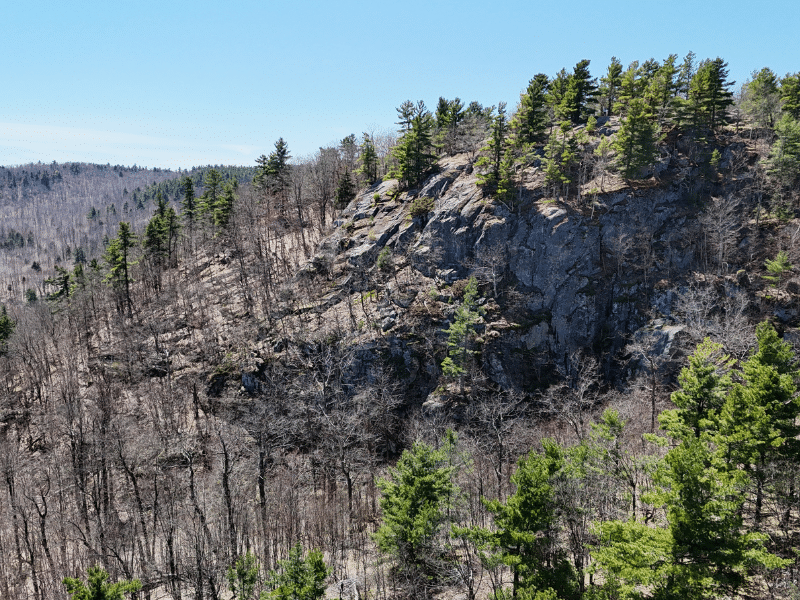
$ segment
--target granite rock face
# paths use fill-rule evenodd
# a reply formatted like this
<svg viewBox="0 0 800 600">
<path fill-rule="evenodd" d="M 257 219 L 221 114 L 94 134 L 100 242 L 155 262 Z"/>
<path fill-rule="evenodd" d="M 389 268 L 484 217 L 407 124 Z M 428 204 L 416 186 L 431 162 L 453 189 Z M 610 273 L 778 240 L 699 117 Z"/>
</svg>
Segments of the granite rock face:
<svg viewBox="0 0 800 600">
<path fill-rule="evenodd" d="M 444 285 L 480 272 L 484 284 L 489 271 L 521 297 L 526 318 L 500 330 L 490 325 L 486 330 L 483 365 L 492 380 L 504 387 L 520 384 L 518 374 L 549 364 L 560 370 L 567 367 L 568 358 L 576 349 L 609 350 L 620 347 L 624 337 L 642 326 L 649 311 L 656 272 L 685 268 L 693 256 L 688 223 L 677 192 L 625 190 L 595 197 L 594 204 L 539 198 L 530 191 L 516 207 L 509 207 L 488 197 L 476 182 L 476 177 L 462 164 L 446 164 L 415 191 L 397 195 L 389 201 L 376 202 L 375 195 L 387 193 L 395 184 L 388 181 L 356 198 L 339 221 L 350 231 L 348 242 L 343 247 L 341 230 L 332 234 L 341 250 L 335 260 L 351 269 L 369 270 L 384 247 L 397 256 L 406 256 L 410 267 L 425 277 Z M 423 217 L 411 218 L 408 208 L 416 196 L 434 198 L 433 210 Z M 404 310 L 398 310 L 397 314 L 385 315 L 379 326 L 386 336 L 404 321 Z M 366 218 L 370 226 L 356 229 Z"/>
</svg>

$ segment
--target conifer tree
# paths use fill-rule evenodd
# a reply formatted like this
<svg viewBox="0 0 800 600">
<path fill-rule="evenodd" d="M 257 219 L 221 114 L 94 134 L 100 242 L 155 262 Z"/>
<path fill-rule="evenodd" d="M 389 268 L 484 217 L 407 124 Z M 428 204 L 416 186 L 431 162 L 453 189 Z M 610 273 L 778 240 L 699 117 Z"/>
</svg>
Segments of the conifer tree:
<svg viewBox="0 0 800 600">
<path fill-rule="evenodd" d="M 374 537 L 380 550 L 395 557 L 401 570 L 414 574 L 424 573 L 429 570 L 429 563 L 436 555 L 435 539 L 445 521 L 446 510 L 454 500 L 457 490 L 453 483 L 454 467 L 450 458 L 458 437 L 448 429 L 441 449 L 436 449 L 422 442 L 416 442 L 410 450 L 405 450 L 394 468 L 389 468 L 389 476 L 378 481 L 381 497 L 382 523 Z"/>
<path fill-rule="evenodd" d="M 45 284 L 56 287 L 55 291 L 48 295 L 48 300 L 59 300 L 63 298 L 68 298 L 71 290 L 71 274 L 66 268 L 56 265 L 55 267 L 56 273 L 54 276 L 45 280 Z"/>
<path fill-rule="evenodd" d="M 132 280 L 130 274 L 130 269 L 133 263 L 130 256 L 131 251 L 135 246 L 137 237 L 130 229 L 129 222 L 120 222 L 117 236 L 110 241 L 106 250 L 105 259 L 109 267 L 108 279 L 112 285 L 122 296 L 121 307 L 126 305 L 130 316 L 132 312 L 132 303 L 130 291 L 130 284 Z"/>
<path fill-rule="evenodd" d="M 431 133 L 432 127 L 432 118 L 423 101 L 419 101 L 414 108 L 407 130 L 405 120 L 402 124 L 405 132 L 392 152 L 396 162 L 396 167 L 388 174 L 399 179 L 401 187 L 407 188 L 417 184 L 432 165 L 436 157 L 431 151 L 432 147 Z M 407 108 L 405 103 L 398 111 L 402 109 L 404 115 Z"/>
<path fill-rule="evenodd" d="M 325 580 L 330 572 L 324 561 L 322 553 L 318 550 L 311 550 L 304 558 L 301 544 L 299 542 L 290 549 L 288 558 L 279 562 L 278 569 L 270 573 L 267 584 L 273 590 L 261 596 L 265 600 L 318 600 L 325 595 Z"/>
<path fill-rule="evenodd" d="M 623 176 L 627 179 L 636 178 L 644 168 L 653 165 L 659 155 L 658 144 L 660 136 L 660 128 L 657 123 L 653 122 L 647 105 L 643 99 L 637 98 L 632 100 L 628 106 L 626 114 L 616 138 L 614 146 L 618 154 L 618 166 Z"/>
<path fill-rule="evenodd" d="M 366 184 L 370 187 L 378 178 L 378 156 L 372 138 L 367 133 L 363 133 L 363 140 L 359 150 L 361 150 L 360 157 L 361 166 L 357 172 L 363 176 Z"/>
<path fill-rule="evenodd" d="M 719 126 L 728 122 L 727 110 L 733 103 L 732 93 L 728 89 L 733 83 L 727 81 L 728 72 L 726 63 L 720 58 L 712 60 L 705 60 L 701 62 L 689 86 L 689 94 L 687 108 L 689 115 L 689 122 L 701 139 L 706 130 L 713 134 Z"/>
<path fill-rule="evenodd" d="M 67 577 L 63 579 L 63 583 L 72 600 L 123 600 L 128 594 L 135 593 L 142 588 L 139 580 L 122 581 L 114 583 L 108 583 L 109 574 L 99 566 L 92 566 L 87 571 L 88 579 L 85 583 L 79 579 Z"/>
<path fill-rule="evenodd" d="M 9 316 L 5 304 L 0 309 L 0 356 L 4 355 L 7 351 L 7 343 L 14 331 L 16 324 Z"/>
<path fill-rule="evenodd" d="M 510 128 L 513 133 L 514 145 L 519 149 L 524 150 L 533 145 L 541 142 L 548 124 L 547 105 L 547 92 L 549 81 L 547 75 L 539 73 L 531 79 L 525 92 L 521 94 L 519 106 L 510 124 Z"/>
<path fill-rule="evenodd" d="M 788 114 L 796 120 L 800 120 L 800 73 L 788 74 L 781 80 L 780 93 L 782 104 L 782 108 L 783 112 Z"/>
<path fill-rule="evenodd" d="M 622 81 L 621 75 L 622 73 L 622 63 L 613 55 L 605 76 L 601 77 L 600 81 L 601 83 L 598 91 L 601 98 L 601 101 L 605 108 L 605 113 L 608 117 L 614 114 L 618 91 Z"/>
<path fill-rule="evenodd" d="M 355 186 L 348 170 L 346 170 L 340 179 L 335 194 L 335 199 L 337 208 L 344 208 L 354 197 L 355 199 L 356 191 Z"/>
</svg>

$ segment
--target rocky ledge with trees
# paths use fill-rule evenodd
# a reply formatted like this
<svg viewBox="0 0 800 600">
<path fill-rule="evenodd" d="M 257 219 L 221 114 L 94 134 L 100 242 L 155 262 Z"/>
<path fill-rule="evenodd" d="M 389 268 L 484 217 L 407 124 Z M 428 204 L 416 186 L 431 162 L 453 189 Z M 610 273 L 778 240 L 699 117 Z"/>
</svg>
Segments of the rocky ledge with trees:
<svg viewBox="0 0 800 600">
<path fill-rule="evenodd" d="M 587 62 L 530 80 L 515 111 L 441 98 L 434 113 L 421 102 L 400 105 L 398 133 L 353 135 L 304 159 L 293 159 L 283 138 L 252 168 L 252 182 L 209 167 L 201 179 L 172 177 L 154 187 L 148 223 L 119 222 L 102 249 L 69 267 L 43 262 L 42 288 L 7 302 L 0 315 L 0 453 L 3 497 L 0 508 L 0 597 L 45 599 L 90 593 L 156 598 L 462 597 L 499 599 L 797 597 L 798 501 L 798 278 L 798 76 L 759 71 L 734 95 L 721 58 L 696 63 L 691 54 L 623 66 L 616 58 L 597 82 Z"/>
</svg>

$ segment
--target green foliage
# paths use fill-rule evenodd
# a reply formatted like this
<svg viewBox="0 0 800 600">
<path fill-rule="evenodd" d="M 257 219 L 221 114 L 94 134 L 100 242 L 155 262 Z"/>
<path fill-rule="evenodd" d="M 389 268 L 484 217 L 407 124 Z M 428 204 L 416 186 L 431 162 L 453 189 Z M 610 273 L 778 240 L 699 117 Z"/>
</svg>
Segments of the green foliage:
<svg viewBox="0 0 800 600">
<path fill-rule="evenodd" d="M 255 600 L 256 596 L 255 593 L 259 580 L 259 571 L 260 567 L 256 558 L 249 550 L 247 553 L 238 557 L 234 564 L 229 567 L 226 573 L 230 590 L 233 596 L 233 600 Z"/>
<path fill-rule="evenodd" d="M 429 213 L 433 211 L 435 204 L 435 202 L 433 198 L 425 196 L 418 196 L 412 200 L 409 212 L 412 218 L 420 217 L 425 218 Z"/>
<path fill-rule="evenodd" d="M 355 186 L 349 171 L 345 170 L 344 174 L 340 179 L 335 192 L 335 202 L 337 208 L 345 208 L 356 195 L 356 191 Z"/>
<path fill-rule="evenodd" d="M 383 248 L 379 254 L 376 261 L 376 265 L 380 271 L 387 272 L 391 270 L 393 264 L 392 259 L 392 254 L 390 248 Z"/>
<path fill-rule="evenodd" d="M 750 80 L 742 86 L 742 108 L 745 113 L 752 117 L 756 124 L 762 127 L 773 127 L 776 116 L 780 111 L 780 102 L 779 81 L 777 76 L 770 68 L 764 68 L 757 72 L 753 72 Z"/>
<path fill-rule="evenodd" d="M 699 138 L 704 139 L 706 132 L 714 133 L 719 126 L 728 122 L 727 110 L 733 103 L 733 94 L 729 90 L 730 84 L 727 80 L 728 71 L 727 64 L 720 57 L 713 60 L 705 60 L 701 62 L 689 85 L 688 102 L 685 106 L 687 114 L 687 121 Z"/>
<path fill-rule="evenodd" d="M 570 131 L 571 125 L 569 121 L 562 121 L 558 130 L 552 133 L 548 143 L 545 147 L 545 158 L 544 162 L 545 180 L 547 184 L 552 185 L 555 191 L 560 185 L 567 190 L 569 185 L 572 181 L 571 172 L 576 159 L 577 145 Z"/>
<path fill-rule="evenodd" d="M 793 266 L 789 262 L 787 252 L 780 250 L 774 259 L 769 259 L 765 261 L 765 266 L 770 275 L 761 276 L 774 286 L 778 284 L 783 274 L 791 270 Z"/>
<path fill-rule="evenodd" d="M 357 172 L 362 175 L 367 185 L 371 185 L 378 180 L 378 156 L 372 138 L 367 133 L 363 133 L 363 142 L 360 146 L 360 162 L 361 166 Z"/>
<path fill-rule="evenodd" d="M 31 288 L 27 288 L 25 292 L 24 296 L 26 303 L 30 304 L 34 304 L 38 301 L 38 297 L 35 290 Z"/>
<path fill-rule="evenodd" d="M 389 477 L 377 480 L 382 495 L 380 503 L 383 518 L 381 526 L 374 536 L 380 550 L 395 557 L 401 570 L 425 568 L 425 564 L 438 553 L 434 541 L 445 520 L 446 510 L 454 501 L 457 491 L 452 479 L 455 469 L 450 458 L 457 440 L 453 431 L 447 431 L 442 448 L 436 449 L 422 442 L 416 442 L 410 450 L 405 450 L 395 467 L 389 469 Z"/>
<path fill-rule="evenodd" d="M 614 114 L 614 109 L 617 99 L 618 91 L 622 81 L 621 75 L 622 73 L 622 64 L 616 57 L 612 57 L 605 76 L 601 77 L 598 91 L 605 114 L 609 116 Z"/>
<path fill-rule="evenodd" d="M 638 177 L 644 168 L 652 165 L 657 159 L 659 155 L 658 144 L 660 136 L 660 128 L 657 123 L 652 121 L 652 116 L 647 105 L 643 99 L 635 98 L 628 103 L 627 114 L 623 121 L 614 143 L 614 147 L 618 154 L 617 164 L 623 177 L 630 179 Z"/>
<path fill-rule="evenodd" d="M 49 278 L 44 281 L 45 284 L 55 287 L 55 291 L 48 294 L 47 299 L 55 301 L 68 298 L 71 290 L 71 274 L 66 268 L 56 265 L 55 267 L 56 273 L 53 277 Z"/>
<path fill-rule="evenodd" d="M 395 166 L 387 175 L 398 179 L 402 187 L 407 188 L 417 184 L 432 166 L 437 158 L 432 152 L 432 116 L 425 106 L 424 102 L 420 101 L 415 105 L 408 101 L 401 106 L 398 112 L 402 112 L 401 121 L 403 135 L 392 151 L 392 155 L 395 160 Z"/>
<path fill-rule="evenodd" d="M 705 339 L 689 358 L 689 365 L 681 370 L 678 381 L 680 387 L 671 397 L 676 409 L 663 412 L 659 418 L 662 428 L 676 439 L 684 439 L 693 436 L 699 438 L 702 433 L 714 428 L 718 412 L 723 404 L 731 383 L 729 372 L 733 363 L 729 356 L 723 353 L 722 345 Z"/>
<path fill-rule="evenodd" d="M 800 175 L 800 121 L 785 113 L 775 127 L 776 139 L 771 148 L 769 156 L 765 162 L 767 172 L 772 180 L 781 188 L 791 187 L 798 179 Z"/>
<path fill-rule="evenodd" d="M 109 574 L 99 566 L 92 566 L 87 571 L 88 579 L 86 583 L 76 578 L 64 578 L 63 583 L 72 600 L 123 600 L 127 594 L 134 593 L 141 589 L 140 580 L 122 581 L 115 583 L 108 583 Z"/>
<path fill-rule="evenodd" d="M 502 564 L 510 568 L 513 575 L 512 596 L 526 598 L 549 597 L 570 598 L 576 597 L 576 574 L 557 547 L 554 532 L 558 506 L 554 481 L 564 464 L 563 450 L 554 442 L 545 439 L 542 452 L 533 451 L 518 460 L 516 472 L 510 477 L 516 491 L 504 502 L 500 500 L 483 500 L 487 509 L 493 516 L 494 530 L 478 527 L 469 530 L 454 528 L 458 534 L 471 536 L 481 550 L 483 562 L 489 567 Z"/>
<path fill-rule="evenodd" d="M 7 310 L 5 305 L 2 305 L 0 312 L 0 356 L 4 355 L 7 351 L 7 342 L 13 333 L 17 323 L 8 316 Z"/>
<path fill-rule="evenodd" d="M 267 583 L 271 591 L 261 596 L 262 600 L 316 600 L 323 597 L 325 592 L 325 586 L 324 582 L 330 571 L 324 562 L 322 553 L 316 549 L 309 551 L 304 559 L 302 546 L 298 543 L 289 551 L 289 557 L 285 560 L 279 561 L 279 568 L 271 573 Z"/>
<path fill-rule="evenodd" d="M 513 133 L 515 146 L 523 150 L 528 147 L 541 142 L 549 121 L 547 110 L 547 91 L 549 84 L 549 78 L 544 74 L 540 73 L 531 79 L 525 92 L 521 95 L 519 105 L 509 127 Z"/>
<path fill-rule="evenodd" d="M 120 222 L 117 236 L 110 241 L 106 250 L 105 259 L 109 267 L 109 273 L 107 277 L 112 286 L 123 294 L 123 298 L 128 307 L 128 311 L 132 313 L 132 306 L 130 294 L 130 284 L 133 280 L 130 276 L 130 269 L 133 263 L 130 256 L 131 249 L 135 247 L 137 236 L 132 233 L 128 222 Z"/>
<path fill-rule="evenodd" d="M 788 74 L 781 80 L 780 93 L 782 104 L 782 111 L 796 120 L 800 120 L 800 72 L 793 74 Z"/>
<path fill-rule="evenodd" d="M 766 536 L 745 527 L 744 514 L 749 479 L 758 479 L 758 464 L 766 464 L 769 448 L 780 448 L 783 442 L 797 433 L 795 422 L 799 407 L 792 399 L 795 393 L 793 355 L 768 324 L 761 324 L 756 331 L 759 349 L 742 369 L 743 383 L 733 384 L 728 372 L 733 363 L 721 351 L 721 346 L 706 340 L 699 346 L 680 376 L 680 389 L 671 396 L 677 408 L 663 412 L 659 420 L 673 443 L 653 475 L 654 489 L 644 496 L 647 503 L 666 508 L 666 526 L 656 528 L 637 520 L 599 523 L 600 545 L 592 552 L 596 568 L 620 584 L 621 598 L 640 598 L 642 586 L 652 589 L 653 598 L 715 598 L 734 595 L 750 580 L 756 570 L 771 570 L 787 563 L 765 549 Z M 756 525 L 759 518 L 759 494 L 756 498 Z"/>
<path fill-rule="evenodd" d="M 469 356 L 475 352 L 469 348 L 470 340 L 474 334 L 474 327 L 480 318 L 482 311 L 476 304 L 478 290 L 476 278 L 471 277 L 465 289 L 462 302 L 456 310 L 453 323 L 447 328 L 448 340 L 448 355 L 441 365 L 443 373 L 446 377 L 463 379 L 466 369 L 466 363 Z"/>
</svg>

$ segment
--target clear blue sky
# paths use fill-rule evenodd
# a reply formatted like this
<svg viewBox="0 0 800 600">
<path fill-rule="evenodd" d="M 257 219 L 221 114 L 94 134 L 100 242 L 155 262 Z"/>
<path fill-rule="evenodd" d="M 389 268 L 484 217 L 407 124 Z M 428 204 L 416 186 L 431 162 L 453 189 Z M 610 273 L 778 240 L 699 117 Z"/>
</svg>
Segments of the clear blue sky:
<svg viewBox="0 0 800 600">
<path fill-rule="evenodd" d="M 396 109 L 405 99 L 424 100 L 432 109 L 440 96 L 491 105 L 505 100 L 512 109 L 530 78 L 540 71 L 551 76 L 587 57 L 593 75 L 602 76 L 613 54 L 624 63 L 695 51 L 699 59 L 721 57 L 729 62 L 730 78 L 741 84 L 753 70 L 767 65 L 779 74 L 800 71 L 800 4 L 797 0 L 629 2 L 437 1 L 372 2 L 287 0 L 215 2 L 172 0 L 62 1 L 7 2 L 0 24 L 0 77 L 0 164 L 76 161 L 177 168 L 203 164 L 251 164 L 282 135 L 297 158 L 355 132 L 392 127 Z"/>
</svg>

